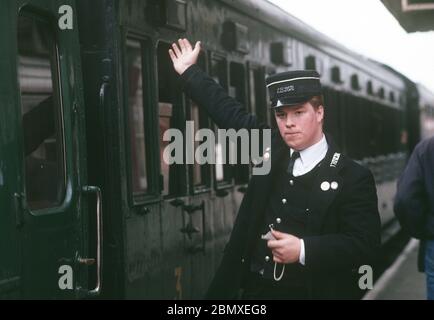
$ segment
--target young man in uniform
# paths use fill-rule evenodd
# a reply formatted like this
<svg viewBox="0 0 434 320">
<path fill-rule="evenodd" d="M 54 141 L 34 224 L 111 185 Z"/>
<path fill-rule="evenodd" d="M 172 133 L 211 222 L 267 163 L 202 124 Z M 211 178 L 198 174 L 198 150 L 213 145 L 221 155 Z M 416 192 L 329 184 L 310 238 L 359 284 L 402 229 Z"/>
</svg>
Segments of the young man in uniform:
<svg viewBox="0 0 434 320">
<path fill-rule="evenodd" d="M 222 261 L 207 293 L 207 298 L 230 299 L 241 296 L 246 299 L 312 299 L 353 298 L 354 289 L 358 284 L 358 270 L 361 265 L 372 265 L 380 245 L 380 223 L 374 179 L 369 171 L 338 152 L 330 137 L 323 133 L 324 110 L 318 72 L 302 70 L 281 73 L 268 77 L 266 81 L 278 128 L 272 134 L 270 155 L 271 169 L 270 174 L 253 176 L 239 210 L 230 239 L 226 247 Z M 200 49 L 199 41 L 193 49 L 188 40 L 182 38 L 168 50 L 175 69 L 180 76 L 186 92 L 199 106 L 206 109 L 213 121 L 221 128 L 268 129 L 267 125 L 259 123 L 254 115 L 248 114 L 242 106 L 201 70 L 196 64 Z"/>
</svg>

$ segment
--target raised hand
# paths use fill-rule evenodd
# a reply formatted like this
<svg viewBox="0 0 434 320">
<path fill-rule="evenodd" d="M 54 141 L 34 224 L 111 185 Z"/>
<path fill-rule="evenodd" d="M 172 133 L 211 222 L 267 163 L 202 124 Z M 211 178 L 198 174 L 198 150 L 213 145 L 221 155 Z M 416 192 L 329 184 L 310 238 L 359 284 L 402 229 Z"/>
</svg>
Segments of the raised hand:
<svg viewBox="0 0 434 320">
<path fill-rule="evenodd" d="M 193 50 L 191 43 L 186 39 L 179 39 L 178 44 L 174 43 L 172 45 L 172 49 L 169 49 L 169 54 L 173 63 L 175 69 L 177 73 L 181 75 L 182 73 L 192 65 L 196 63 L 201 49 L 200 40 L 196 44 Z"/>
</svg>

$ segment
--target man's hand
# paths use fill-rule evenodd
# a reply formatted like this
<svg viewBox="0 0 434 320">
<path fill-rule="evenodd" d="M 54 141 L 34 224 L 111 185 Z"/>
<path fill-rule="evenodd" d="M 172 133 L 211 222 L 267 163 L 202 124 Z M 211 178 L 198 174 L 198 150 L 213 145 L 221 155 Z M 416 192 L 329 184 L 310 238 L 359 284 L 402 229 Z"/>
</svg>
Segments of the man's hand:
<svg viewBox="0 0 434 320">
<path fill-rule="evenodd" d="M 198 41 L 193 49 L 190 43 L 187 39 L 178 39 L 178 45 L 175 43 L 172 44 L 172 49 L 169 49 L 169 54 L 172 60 L 176 72 L 180 75 L 187 69 L 192 65 L 196 63 L 201 49 L 200 41 Z"/>
<path fill-rule="evenodd" d="M 292 235 L 272 230 L 272 233 L 276 240 L 268 240 L 267 245 L 272 251 L 273 255 L 273 259 L 275 262 L 284 264 L 298 262 L 301 248 L 300 239 Z"/>
</svg>

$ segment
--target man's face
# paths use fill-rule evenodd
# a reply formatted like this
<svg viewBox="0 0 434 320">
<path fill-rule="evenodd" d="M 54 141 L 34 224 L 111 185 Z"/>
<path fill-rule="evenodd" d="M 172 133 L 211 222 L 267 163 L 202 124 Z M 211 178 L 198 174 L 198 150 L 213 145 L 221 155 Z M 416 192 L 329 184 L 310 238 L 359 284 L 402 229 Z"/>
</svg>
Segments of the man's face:
<svg viewBox="0 0 434 320">
<path fill-rule="evenodd" d="M 322 137 L 322 124 L 324 113 L 323 105 L 315 109 L 309 102 L 295 106 L 283 106 L 277 109 L 275 113 L 276 120 L 281 136 L 288 146 L 297 151 L 303 150 L 319 141 Z"/>
</svg>

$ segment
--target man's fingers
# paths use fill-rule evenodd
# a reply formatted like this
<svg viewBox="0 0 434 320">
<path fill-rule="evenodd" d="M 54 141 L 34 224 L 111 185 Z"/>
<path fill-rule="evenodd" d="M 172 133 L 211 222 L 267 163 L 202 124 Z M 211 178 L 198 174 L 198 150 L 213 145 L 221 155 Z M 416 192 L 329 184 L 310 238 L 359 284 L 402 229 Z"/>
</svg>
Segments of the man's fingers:
<svg viewBox="0 0 434 320">
<path fill-rule="evenodd" d="M 278 257 L 274 256 L 273 257 L 273 261 L 279 263 L 283 263 L 283 260 Z"/>
<path fill-rule="evenodd" d="M 185 53 L 186 51 L 186 47 L 184 42 L 183 39 L 179 39 L 178 42 L 182 53 Z"/>
<path fill-rule="evenodd" d="M 279 251 L 277 250 L 272 250 L 272 252 L 273 256 L 274 256 L 280 259 L 281 257 L 282 259 L 282 257 Z"/>
<path fill-rule="evenodd" d="M 196 42 L 194 50 L 195 54 L 196 53 L 200 52 L 201 48 L 201 42 L 199 41 L 197 42 Z"/>
<path fill-rule="evenodd" d="M 183 38 L 185 39 L 183 39 L 184 46 L 188 51 L 192 51 L 193 50 L 191 44 L 188 39 Z"/>
<path fill-rule="evenodd" d="M 281 241 L 277 240 L 268 240 L 267 245 L 270 249 L 273 249 L 281 247 L 282 245 Z"/>
<path fill-rule="evenodd" d="M 169 49 L 169 54 L 173 62 L 174 61 L 177 59 L 177 58 L 175 54 L 172 49 Z"/>
<path fill-rule="evenodd" d="M 179 58 L 181 54 L 181 52 L 176 43 L 173 43 L 172 46 L 174 52 L 177 58 Z"/>
<path fill-rule="evenodd" d="M 273 229 L 271 231 L 273 235 L 277 240 L 286 238 L 290 236 L 289 234 L 280 232 Z"/>
</svg>

